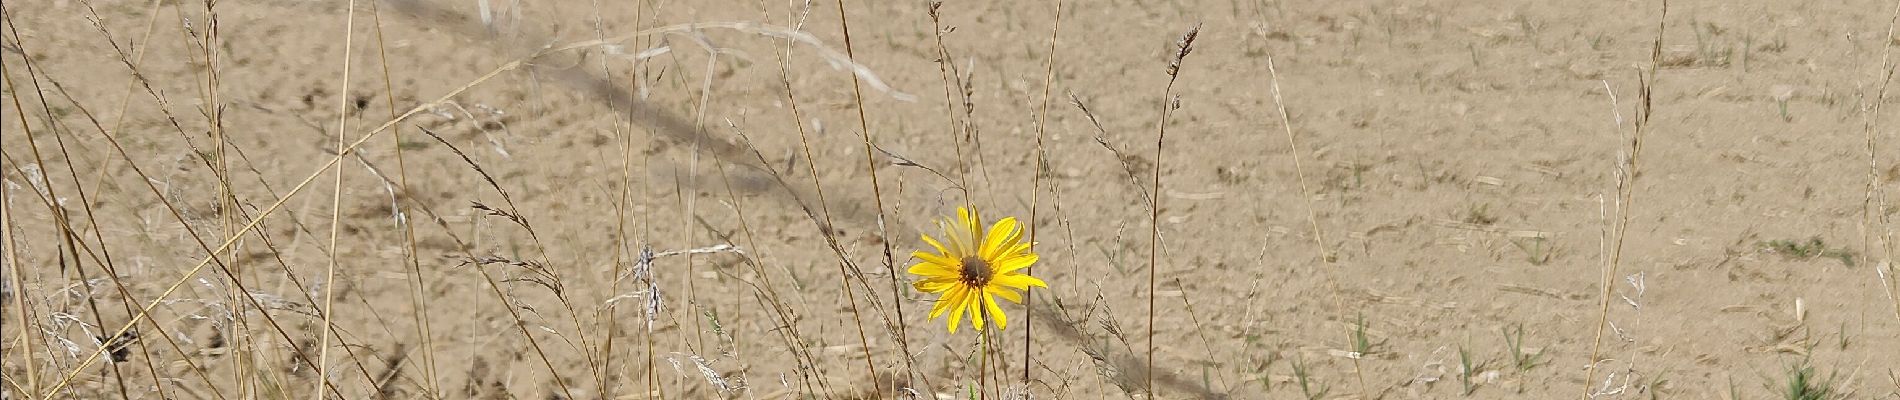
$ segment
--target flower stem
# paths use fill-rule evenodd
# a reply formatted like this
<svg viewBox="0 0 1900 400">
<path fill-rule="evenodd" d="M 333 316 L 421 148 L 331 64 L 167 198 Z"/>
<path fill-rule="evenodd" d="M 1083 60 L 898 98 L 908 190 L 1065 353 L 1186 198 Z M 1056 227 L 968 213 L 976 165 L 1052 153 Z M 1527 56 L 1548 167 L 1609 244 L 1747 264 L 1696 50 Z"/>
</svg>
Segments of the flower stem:
<svg viewBox="0 0 1900 400">
<path fill-rule="evenodd" d="M 979 393 L 979 399 L 988 399 L 988 393 L 985 389 L 987 388 L 987 375 L 990 355 L 989 330 L 987 326 L 979 330 L 979 345 L 981 353 L 981 358 L 979 370 L 979 384 L 977 392 Z M 979 311 L 978 316 L 987 312 Z"/>
</svg>

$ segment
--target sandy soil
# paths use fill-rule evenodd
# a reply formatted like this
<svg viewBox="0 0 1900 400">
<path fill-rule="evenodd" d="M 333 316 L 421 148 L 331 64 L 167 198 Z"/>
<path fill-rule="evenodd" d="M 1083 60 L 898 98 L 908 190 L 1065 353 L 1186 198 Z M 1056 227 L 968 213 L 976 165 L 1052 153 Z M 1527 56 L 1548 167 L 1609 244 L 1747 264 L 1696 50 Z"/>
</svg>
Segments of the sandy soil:
<svg viewBox="0 0 1900 400">
<path fill-rule="evenodd" d="M 1900 157 L 1893 93 L 1880 94 L 1895 4 L 1869 1 L 1671 2 L 1665 19 L 1657 2 L 1091 2 L 1063 8 L 1051 90 L 1044 87 L 1055 3 L 958 2 L 942 5 L 944 64 L 926 2 L 849 2 L 851 49 L 866 80 L 855 93 L 836 3 L 816 2 L 805 19 L 781 2 L 356 2 L 352 21 L 345 1 L 218 2 L 212 17 L 201 2 L 8 1 L 4 143 L 9 222 L 4 398 L 51 386 L 84 363 L 58 398 L 303 398 L 320 387 L 310 360 L 328 357 L 331 396 L 354 398 L 963 398 L 984 381 L 988 397 L 1121 398 L 1145 396 L 1151 320 L 1157 398 L 1729 398 L 1778 398 L 1798 364 L 1846 398 L 1900 400 L 1900 308 L 1879 272 L 1894 254 Z M 992 217 L 1035 218 L 1042 279 L 1032 307 L 1013 305 L 987 364 L 972 330 L 950 334 L 924 315 L 931 299 L 908 288 L 909 252 L 966 198 Z M 116 363 L 84 362 L 138 310 L 155 305 Z M 418 105 L 420 111 L 341 157 L 342 183 L 321 170 L 336 154 L 338 131 L 353 140 Z M 1161 243 L 1150 319 L 1150 173 L 1159 168 Z M 1638 108 L 1659 20 L 1664 28 L 1649 115 Z M 1199 22 L 1201 30 L 1170 91 L 1168 66 L 1179 37 Z M 208 266 L 200 261 L 259 213 L 270 216 Z M 69 252 L 47 199 L 58 198 L 81 247 Z M 873 189 L 855 94 L 860 92 L 878 185 Z M 1164 103 L 1174 108 L 1159 159 L 1154 145 Z M 1619 201 L 1627 160 L 1635 162 L 1631 200 Z M 414 227 L 415 264 L 408 258 L 400 209 Z M 336 336 L 323 343 L 326 293 Z M 802 42 L 778 61 L 794 25 Z M 1640 153 L 1627 146 L 1647 114 Z M 1036 174 L 1038 142 L 1048 166 Z"/>
</svg>

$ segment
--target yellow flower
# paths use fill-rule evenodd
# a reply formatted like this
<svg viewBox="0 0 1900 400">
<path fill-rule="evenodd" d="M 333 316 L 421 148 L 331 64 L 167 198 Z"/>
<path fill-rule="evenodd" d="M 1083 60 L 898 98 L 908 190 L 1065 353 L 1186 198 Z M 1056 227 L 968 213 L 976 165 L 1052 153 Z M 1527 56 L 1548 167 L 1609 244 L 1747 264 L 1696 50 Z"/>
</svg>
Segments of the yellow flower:
<svg viewBox="0 0 1900 400">
<path fill-rule="evenodd" d="M 957 223 L 945 220 L 937 222 L 948 240 L 948 246 L 925 234 L 922 239 L 936 251 L 915 251 L 912 256 L 922 261 L 908 268 L 909 273 L 921 276 L 913 285 L 917 290 L 928 293 L 941 293 L 929 314 L 932 320 L 948 312 L 948 328 L 951 333 L 955 332 L 963 315 L 968 312 L 973 328 L 982 330 L 986 316 L 994 319 L 999 329 L 1007 327 L 1007 317 L 994 299 L 1000 297 L 1018 304 L 1023 303 L 1019 291 L 1027 291 L 1030 286 L 1047 288 L 1046 283 L 1037 278 L 1022 274 L 1021 270 L 1035 263 L 1039 257 L 1029 251 L 1029 243 L 1021 241 L 1021 229 L 1015 218 L 1005 218 L 997 222 L 984 233 L 980 218 L 972 211 L 959 207 Z"/>
</svg>

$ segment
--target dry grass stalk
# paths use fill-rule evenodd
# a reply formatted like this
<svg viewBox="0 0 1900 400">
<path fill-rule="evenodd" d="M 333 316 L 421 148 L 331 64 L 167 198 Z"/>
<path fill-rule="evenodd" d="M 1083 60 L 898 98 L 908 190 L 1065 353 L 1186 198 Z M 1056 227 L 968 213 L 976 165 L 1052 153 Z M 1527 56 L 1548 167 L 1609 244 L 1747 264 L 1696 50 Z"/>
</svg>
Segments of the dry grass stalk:
<svg viewBox="0 0 1900 400">
<path fill-rule="evenodd" d="M 947 132 L 951 137 L 957 164 L 955 170 L 957 174 L 956 188 L 963 199 L 962 203 L 966 206 L 974 206 L 968 176 L 969 168 L 963 142 L 972 129 L 968 120 L 959 120 L 956 110 L 959 104 L 954 93 L 966 94 L 966 101 L 960 104 L 968 107 L 967 91 L 960 89 L 968 86 L 960 83 L 962 76 L 958 72 L 951 55 L 943 40 L 944 35 L 952 29 L 942 25 L 941 8 L 943 4 L 941 0 L 933 0 L 928 6 L 927 12 L 932 22 L 935 54 L 943 87 Z"/>
<path fill-rule="evenodd" d="M 1279 113 L 1281 125 L 1285 132 L 1300 189 L 1300 195 L 1306 205 L 1309 223 L 1313 233 L 1316 250 L 1321 261 L 1330 263 L 1336 260 L 1335 256 L 1326 245 L 1324 233 L 1318 221 L 1316 207 L 1313 203 L 1314 194 L 1309 187 L 1300 160 L 1301 151 L 1291 126 L 1290 117 L 1285 105 L 1276 67 L 1273 61 L 1273 57 L 1267 57 L 1266 61 L 1268 69 L 1273 98 Z"/>
<path fill-rule="evenodd" d="M 339 263 L 337 255 L 341 222 L 343 185 L 345 181 L 345 168 L 336 168 L 333 188 L 331 228 L 329 234 L 330 256 L 325 269 L 324 292 L 322 307 L 323 323 L 327 326 L 333 323 L 336 273 Z M 344 55 L 341 65 L 341 77 L 337 80 L 341 87 L 338 92 L 348 94 L 354 43 L 355 0 L 349 0 L 344 25 Z M 322 385 L 329 384 L 329 358 L 331 331 L 326 329 L 320 334 L 319 349 L 319 363 L 316 368 L 318 376 L 318 387 L 311 392 L 316 400 L 322 400 Z M 336 150 L 339 156 L 347 153 L 348 96 L 339 95 L 337 102 Z M 240 237 L 227 230 L 226 235 L 232 237 Z M 571 398 L 572 394 L 563 386 L 563 391 Z M 207 70 L 213 64 L 207 62 Z M 220 150 L 225 147 L 220 143 Z"/>
<path fill-rule="evenodd" d="M 1600 358 L 1604 328 L 1609 325 L 1609 306 L 1614 288 L 1614 280 L 1621 266 L 1622 254 L 1636 193 L 1636 179 L 1640 176 L 1639 161 L 1654 112 L 1653 92 L 1657 77 L 1657 68 L 1662 62 L 1662 45 L 1668 12 L 1668 0 L 1663 0 L 1657 19 L 1657 33 L 1651 44 L 1651 61 L 1646 70 L 1639 72 L 1639 101 L 1633 122 L 1633 131 L 1627 138 L 1626 146 L 1619 151 L 1619 158 L 1615 166 L 1617 195 L 1616 214 L 1608 257 L 1601 276 L 1598 314 L 1592 348 L 1588 361 L 1581 398 L 1587 400 L 1593 396 L 1591 385 L 1595 380 Z"/>
<path fill-rule="evenodd" d="M 1035 160 L 1031 188 L 1031 201 L 1028 228 L 1030 250 L 1033 254 L 1040 224 L 1038 217 L 1042 180 L 1048 170 L 1045 143 L 1047 124 L 1048 108 L 1054 82 L 1055 67 L 1059 59 L 1057 51 L 1064 1 L 1058 0 L 1055 8 L 1050 37 L 1049 58 L 1045 72 L 1042 94 L 1037 115 L 1035 148 L 1032 156 Z M 1032 353 L 1034 318 L 1034 296 L 1025 297 L 1023 364 L 1023 376 L 1021 384 L 1026 388 L 1031 379 Z M 1033 275 L 1033 265 L 1025 270 L 1025 275 Z"/>
<path fill-rule="evenodd" d="M 791 124 L 796 127 L 799 137 L 800 148 L 807 160 L 806 164 L 823 222 L 817 227 L 827 238 L 836 227 L 816 168 L 816 161 L 812 153 L 809 134 L 803 120 L 797 94 L 790 82 L 790 71 L 786 61 L 793 48 L 794 41 L 788 40 L 783 48 L 775 48 L 774 54 L 779 70 L 779 81 L 785 93 L 791 112 Z M 801 380 L 807 392 L 811 392 L 812 376 L 816 376 L 818 385 L 828 395 L 832 393 L 827 377 L 821 373 L 803 373 L 817 370 L 816 361 L 794 334 L 785 337 L 786 343 L 795 349 L 794 354 L 801 356 Z M 796 22 L 792 24 L 791 32 L 800 32 L 811 11 L 811 5 L 808 0 L 797 13 Z M 776 171 L 768 167 L 767 171 L 788 191 L 792 190 L 790 185 L 786 184 Z M 755 147 L 751 149 L 759 165 L 770 165 Z M 776 296 L 772 296 L 772 302 L 782 316 L 788 313 Z M 770 17 L 761 1 L 759 8 L 762 15 L 769 21 Z M 753 264 L 761 276 L 769 276 L 755 261 Z M 788 321 L 781 324 L 791 329 L 796 327 Z M 806 214 L 811 215 L 810 208 L 806 206 Z M 792 11 L 788 3 L 788 14 Z M 740 132 L 741 139 L 746 137 Z"/>
<path fill-rule="evenodd" d="M 853 101 L 857 114 L 868 176 L 872 188 L 873 202 L 877 210 L 876 224 L 880 237 L 889 238 L 881 186 L 878 177 L 872 142 L 861 85 L 862 75 L 853 73 L 852 78 Z M 847 10 L 843 0 L 836 0 L 840 26 L 843 34 L 847 59 L 856 64 Z M 890 274 L 892 294 L 892 299 L 901 299 L 899 289 L 890 240 L 881 240 L 883 260 Z M 864 336 L 861 322 L 859 322 L 859 336 L 864 345 L 865 359 L 872 378 L 880 376 L 871 356 L 869 342 Z M 894 301 L 899 322 L 896 336 L 900 342 L 908 341 L 903 322 L 902 301 Z M 906 364 L 906 376 L 914 371 L 907 349 L 903 360 Z M 855 297 L 847 283 L 845 290 L 853 305 L 854 313 L 856 309 Z M 863 281 L 862 271 L 853 271 L 861 280 L 869 293 L 868 281 Z M 874 379 L 872 386 L 873 391 L 882 392 Z"/>
<path fill-rule="evenodd" d="M 1895 72 L 1895 65 L 1891 58 L 1893 45 L 1900 37 L 1896 36 L 1896 24 L 1900 24 L 1900 2 L 1896 2 L 1890 16 L 1883 47 L 1874 100 L 1865 112 L 1865 145 L 1868 161 L 1867 183 L 1862 203 L 1862 218 L 1860 228 L 1862 235 L 1861 252 L 1865 257 L 1872 258 L 1878 249 L 1884 256 L 1884 261 L 1872 263 L 1889 300 L 1896 318 L 1900 318 L 1900 295 L 1896 295 L 1896 287 L 1900 287 L 1900 281 L 1894 277 L 1893 258 L 1892 250 L 1895 245 L 1891 222 L 1886 215 L 1877 215 L 1877 210 L 1886 207 L 1886 198 L 1878 187 L 1881 181 L 1876 137 L 1885 96 Z M 1873 232 L 1881 226 L 1889 227 L 1886 234 L 1878 235 Z M 1876 248 L 1873 237 L 1880 237 L 1879 242 L 1884 244 Z"/>
<path fill-rule="evenodd" d="M 1169 80 L 1163 92 L 1157 130 L 1150 198 L 1155 204 L 1150 213 L 1151 234 L 1150 238 L 1148 272 L 1147 349 L 1146 382 L 1145 389 L 1148 396 L 1154 396 L 1155 356 L 1155 321 L 1158 280 L 1159 256 L 1160 252 L 1161 176 L 1164 170 L 1163 158 L 1167 124 L 1172 111 L 1180 106 L 1179 99 L 1173 96 L 1173 88 L 1179 76 L 1181 64 L 1192 51 L 1194 42 L 1202 26 L 1198 23 L 1176 41 L 1174 53 L 1166 70 Z"/>
</svg>

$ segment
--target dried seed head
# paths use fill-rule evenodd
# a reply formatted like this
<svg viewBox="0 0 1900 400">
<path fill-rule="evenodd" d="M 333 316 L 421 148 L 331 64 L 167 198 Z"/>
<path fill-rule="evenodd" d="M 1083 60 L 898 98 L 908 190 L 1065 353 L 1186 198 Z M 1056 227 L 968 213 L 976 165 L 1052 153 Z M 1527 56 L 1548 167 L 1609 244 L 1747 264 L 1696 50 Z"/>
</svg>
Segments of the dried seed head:
<svg viewBox="0 0 1900 400">
<path fill-rule="evenodd" d="M 1201 27 L 1201 23 L 1197 22 L 1195 26 L 1182 36 L 1176 43 L 1176 52 L 1174 56 L 1171 60 L 1167 71 L 1170 76 L 1178 75 L 1180 65 L 1186 56 L 1191 53 L 1193 43 L 1196 38 Z"/>
</svg>

